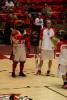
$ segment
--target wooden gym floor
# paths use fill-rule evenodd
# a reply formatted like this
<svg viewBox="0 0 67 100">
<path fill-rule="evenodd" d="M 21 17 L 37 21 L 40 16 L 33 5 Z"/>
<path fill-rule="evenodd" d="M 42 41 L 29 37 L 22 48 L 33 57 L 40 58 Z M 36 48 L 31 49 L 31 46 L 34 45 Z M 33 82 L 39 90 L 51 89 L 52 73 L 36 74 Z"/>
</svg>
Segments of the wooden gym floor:
<svg viewBox="0 0 67 100">
<path fill-rule="evenodd" d="M 9 60 L 9 55 L 11 50 L 9 44 L 8 46 L 4 45 L 1 45 L 0 48 L 0 94 L 9 94 L 13 93 L 17 94 L 17 93 L 22 95 L 23 96 L 27 96 L 33 99 L 34 100 L 67 100 L 67 89 L 63 89 L 62 86 L 63 82 L 61 78 L 61 76 L 60 78 L 57 74 L 58 60 L 58 59 L 57 57 L 54 61 L 53 59 L 52 71 L 51 69 L 51 74 L 50 76 L 46 76 L 45 74 L 47 70 L 47 65 L 48 61 L 44 61 L 44 63 L 42 69 L 42 75 L 38 76 L 35 75 L 36 69 L 35 65 L 35 61 L 34 58 L 27 58 L 27 60 L 25 64 L 25 68 L 24 71 L 27 76 L 28 77 L 20 77 L 18 76 L 19 70 L 19 63 L 16 70 L 16 74 L 17 76 L 16 78 L 12 78 L 11 75 L 12 65 L 12 61 Z"/>
</svg>

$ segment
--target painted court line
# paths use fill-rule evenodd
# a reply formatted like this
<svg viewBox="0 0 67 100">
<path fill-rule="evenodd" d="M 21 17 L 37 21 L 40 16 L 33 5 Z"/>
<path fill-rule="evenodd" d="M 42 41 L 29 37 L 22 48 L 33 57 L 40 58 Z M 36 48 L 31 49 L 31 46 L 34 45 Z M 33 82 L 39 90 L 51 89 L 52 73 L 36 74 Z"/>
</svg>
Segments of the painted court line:
<svg viewBox="0 0 67 100">
<path fill-rule="evenodd" d="M 43 86 L 50 90 L 66 98 L 67 98 L 67 96 L 55 90 L 48 86 Z"/>
<path fill-rule="evenodd" d="M 29 88 L 43 88 L 44 87 L 60 95 L 66 98 L 67 98 L 67 96 L 53 89 L 49 86 L 34 86 L 32 87 L 28 86 L 24 86 L 26 87 L 21 87 L 9 88 L 4 88 L 0 89 L 1 90 L 5 90 L 16 89 Z"/>
</svg>

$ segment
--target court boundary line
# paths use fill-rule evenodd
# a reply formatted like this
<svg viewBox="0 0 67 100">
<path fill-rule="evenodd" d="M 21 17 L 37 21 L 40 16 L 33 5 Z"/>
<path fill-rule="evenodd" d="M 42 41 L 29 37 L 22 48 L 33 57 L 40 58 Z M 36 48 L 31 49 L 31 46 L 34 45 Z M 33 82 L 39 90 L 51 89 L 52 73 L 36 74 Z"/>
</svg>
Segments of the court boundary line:
<svg viewBox="0 0 67 100">
<path fill-rule="evenodd" d="M 46 88 L 62 96 L 66 98 L 67 98 L 67 96 L 55 90 L 48 86 L 43 86 Z"/>
<path fill-rule="evenodd" d="M 67 96 L 53 89 L 49 86 L 40 86 L 42 87 L 38 86 L 32 86 L 34 87 L 28 86 L 23 86 L 25 87 L 21 87 L 9 88 L 4 88 L 0 89 L 1 90 L 7 90 L 12 89 L 16 89 L 29 88 L 43 88 L 44 87 L 48 89 L 49 90 L 53 91 L 53 92 L 58 94 L 66 98 L 67 98 Z"/>
</svg>

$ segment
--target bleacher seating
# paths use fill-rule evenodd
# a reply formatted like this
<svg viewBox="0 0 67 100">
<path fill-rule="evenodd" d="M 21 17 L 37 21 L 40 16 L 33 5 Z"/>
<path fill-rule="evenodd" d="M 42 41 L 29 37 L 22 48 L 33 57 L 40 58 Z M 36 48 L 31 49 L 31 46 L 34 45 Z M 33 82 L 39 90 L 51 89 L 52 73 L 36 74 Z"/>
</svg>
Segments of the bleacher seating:
<svg viewBox="0 0 67 100">
<path fill-rule="evenodd" d="M 64 1 L 66 5 L 67 0 L 17 0 L 18 3 L 19 1 L 19 5 L 17 6 L 16 4 L 13 12 L 6 12 L 8 11 L 4 12 L 6 11 L 1 11 L 0 13 L 0 17 L 3 21 L 8 22 L 10 21 L 11 23 L 12 21 L 9 15 L 10 14 L 12 13 L 14 15 L 19 16 L 23 19 L 21 20 L 25 20 L 26 14 L 25 14 L 27 10 L 29 13 L 30 13 L 34 11 L 35 12 L 31 14 L 38 14 L 36 13 L 41 12 L 42 8 L 43 8 L 45 3 L 47 3 L 52 9 L 52 18 L 55 18 L 56 22 L 60 23 L 59 22 L 61 21 L 59 20 L 64 21 L 60 19 L 63 17 L 61 17 L 65 10 L 66 12 L 67 10 L 67 6 L 64 5 Z M 25 8 L 25 6 L 27 7 L 29 8 Z M 43 18 L 45 19 L 44 15 Z M 28 21 L 27 18 L 26 21 Z"/>
</svg>

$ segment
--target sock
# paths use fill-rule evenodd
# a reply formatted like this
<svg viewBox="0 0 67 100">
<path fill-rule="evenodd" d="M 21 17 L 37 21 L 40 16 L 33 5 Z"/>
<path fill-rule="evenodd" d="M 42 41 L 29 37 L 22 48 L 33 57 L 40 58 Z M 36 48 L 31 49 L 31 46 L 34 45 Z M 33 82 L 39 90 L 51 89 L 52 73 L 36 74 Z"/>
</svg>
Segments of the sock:
<svg viewBox="0 0 67 100">
<path fill-rule="evenodd" d="M 12 71 L 14 73 L 15 73 L 16 65 L 17 67 L 17 62 L 13 62 Z"/>
<path fill-rule="evenodd" d="M 24 66 L 24 62 L 20 62 L 20 73 L 23 73 Z"/>
</svg>

